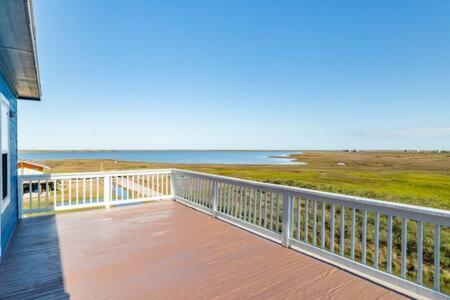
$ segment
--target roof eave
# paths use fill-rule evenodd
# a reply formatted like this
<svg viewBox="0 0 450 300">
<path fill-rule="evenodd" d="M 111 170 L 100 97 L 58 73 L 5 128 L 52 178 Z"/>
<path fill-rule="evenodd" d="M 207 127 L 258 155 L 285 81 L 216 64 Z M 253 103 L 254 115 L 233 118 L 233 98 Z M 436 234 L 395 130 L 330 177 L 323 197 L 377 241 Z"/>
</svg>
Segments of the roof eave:
<svg viewBox="0 0 450 300">
<path fill-rule="evenodd" d="M 41 92 L 39 66 L 37 54 L 37 48 L 36 35 L 34 21 L 34 15 L 32 1 L 34 0 L 27 0 L 28 22 L 29 27 L 31 35 L 31 39 L 35 64 L 34 65 L 36 73 L 37 80 L 38 96 L 36 97 L 31 97 L 20 95 L 18 95 L 18 99 L 26 100 L 39 101 L 41 100 L 42 93 Z"/>
</svg>

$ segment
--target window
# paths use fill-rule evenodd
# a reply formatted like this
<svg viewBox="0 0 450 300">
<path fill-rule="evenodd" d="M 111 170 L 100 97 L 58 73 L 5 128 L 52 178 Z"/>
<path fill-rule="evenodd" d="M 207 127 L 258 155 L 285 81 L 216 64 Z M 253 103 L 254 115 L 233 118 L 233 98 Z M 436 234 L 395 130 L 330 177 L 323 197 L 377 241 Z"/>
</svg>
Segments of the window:
<svg viewBox="0 0 450 300">
<path fill-rule="evenodd" d="M 10 170 L 9 155 L 10 151 L 9 146 L 9 106 L 4 97 L 2 95 L 1 100 L 1 111 L 0 115 L 1 137 L 1 174 L 1 182 L 2 180 L 1 189 L 1 193 L 2 195 L 1 202 L 2 213 L 6 208 L 10 201 L 9 192 L 10 194 Z"/>
<path fill-rule="evenodd" d="M 8 154 L 6 153 L 2 153 L 2 195 L 2 199 L 5 200 L 5 199 L 8 195 L 8 171 L 7 173 L 8 166 Z"/>
</svg>

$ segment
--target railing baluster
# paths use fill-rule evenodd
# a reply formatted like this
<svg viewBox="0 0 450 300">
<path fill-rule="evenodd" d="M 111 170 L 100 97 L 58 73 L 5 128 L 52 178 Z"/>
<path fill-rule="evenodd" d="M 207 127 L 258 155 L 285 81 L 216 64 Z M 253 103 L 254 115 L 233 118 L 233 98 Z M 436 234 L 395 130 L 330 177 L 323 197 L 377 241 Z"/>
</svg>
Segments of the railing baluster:
<svg viewBox="0 0 450 300">
<path fill-rule="evenodd" d="M 280 205 L 279 201 L 280 203 L 279 194 L 277 191 L 276 196 L 276 232 L 279 232 L 279 213 L 280 207 L 278 206 Z"/>
<path fill-rule="evenodd" d="M 203 197 L 203 205 L 206 207 L 208 207 L 208 199 L 209 185 L 209 181 L 205 179 L 203 179 L 203 192 L 204 190 Z"/>
<path fill-rule="evenodd" d="M 30 179 L 29 184 L 29 210 L 31 211 L 33 209 L 32 202 L 32 182 Z"/>
<path fill-rule="evenodd" d="M 297 240 L 300 240 L 301 236 L 300 234 L 301 224 L 301 195 L 298 195 L 297 213 Z"/>
<path fill-rule="evenodd" d="M 201 183 L 201 204 L 202 206 L 206 206 L 206 186 L 207 188 L 206 180 L 203 178 L 200 179 Z"/>
<path fill-rule="evenodd" d="M 158 174 L 156 175 L 157 185 L 156 192 L 157 190 L 157 196 L 161 195 L 161 176 L 162 175 Z"/>
<path fill-rule="evenodd" d="M 151 197 L 150 194 L 150 176 L 148 173 L 146 176 L 145 185 L 145 189 L 146 193 L 145 194 L 145 198 L 149 198 Z M 177 183 L 177 187 L 179 183 L 179 179 L 177 175 L 176 180 L 174 177 L 174 181 L 175 179 Z M 122 196 L 123 194 L 123 188 L 122 190 Z M 176 195 L 176 193 L 173 194 Z"/>
<path fill-rule="evenodd" d="M 188 201 L 189 201 L 193 202 L 192 191 L 192 182 L 193 178 L 192 177 L 188 177 L 187 180 L 187 197 Z M 157 192 L 157 183 L 158 179 L 156 174 L 155 178 L 156 182 L 156 191 L 154 192 Z"/>
<path fill-rule="evenodd" d="M 86 178 L 83 178 L 83 204 L 87 203 L 86 202 Z"/>
<path fill-rule="evenodd" d="M 230 186 L 230 215 L 232 216 L 234 215 L 235 205 L 234 197 L 235 187 L 232 183 Z"/>
<path fill-rule="evenodd" d="M 344 256 L 345 252 L 345 206 L 341 206 L 341 212 L 340 231 L 340 255 L 343 256 Z"/>
<path fill-rule="evenodd" d="M 72 179 L 67 180 L 69 181 L 69 185 L 68 183 L 69 189 L 68 194 L 69 202 L 69 206 L 72 206 Z"/>
<path fill-rule="evenodd" d="M 226 208 L 225 212 L 228 216 L 230 213 L 230 186 L 229 184 L 225 184 L 224 197 L 226 204 Z"/>
<path fill-rule="evenodd" d="M 194 203 L 197 203 L 198 201 L 197 184 L 197 182 L 198 178 L 194 177 L 193 176 L 192 183 L 192 192 L 193 198 L 192 198 Z"/>
<path fill-rule="evenodd" d="M 192 179 L 192 200 L 195 204 L 197 201 L 197 179 L 198 178 L 194 177 Z"/>
<path fill-rule="evenodd" d="M 234 216 L 237 218 L 241 216 L 239 214 L 240 208 L 239 196 L 239 192 L 240 186 L 239 185 L 235 185 L 235 212 Z"/>
<path fill-rule="evenodd" d="M 356 213 L 355 208 L 352 208 L 351 213 L 351 259 L 354 260 L 355 258 L 355 217 Z"/>
<path fill-rule="evenodd" d="M 93 199 L 93 190 L 92 192 L 93 188 L 93 184 L 92 181 L 93 179 L 91 178 L 89 179 L 89 183 L 90 187 L 89 185 L 90 191 L 90 198 L 89 203 L 91 203 L 92 205 Z"/>
<path fill-rule="evenodd" d="M 218 183 L 218 202 L 219 206 L 218 207 L 218 211 L 222 212 L 222 201 L 223 197 L 222 196 L 222 189 L 223 183 Z"/>
<path fill-rule="evenodd" d="M 234 206 L 234 200 L 233 202 L 234 196 L 234 186 L 233 184 L 229 184 L 228 188 L 229 190 L 228 197 L 229 209 L 228 214 L 231 216 L 233 216 Z"/>
<path fill-rule="evenodd" d="M 440 225 L 435 223 L 434 228 L 434 286 L 434 290 L 439 291 L 440 291 Z"/>
<path fill-rule="evenodd" d="M 271 197 L 270 216 L 270 230 L 274 230 L 273 225 L 273 218 L 274 202 L 274 194 L 275 193 L 271 192 L 270 197 Z"/>
<path fill-rule="evenodd" d="M 362 256 L 361 260 L 363 264 L 366 264 L 367 244 L 367 212 L 366 210 L 362 210 L 362 252 Z"/>
<path fill-rule="evenodd" d="M 166 187 L 166 191 L 165 195 L 169 195 L 169 186 L 168 173 L 165 174 Z"/>
<path fill-rule="evenodd" d="M 294 238 L 294 217 L 295 211 L 294 213 L 295 196 L 290 194 L 289 193 L 287 198 L 290 203 L 289 204 L 289 234 L 289 238 Z"/>
<path fill-rule="evenodd" d="M 239 190 L 240 194 L 239 197 L 240 195 L 240 200 L 239 213 L 239 217 L 241 220 L 242 216 L 243 196 L 243 187 L 241 186 Z M 245 208 L 244 211 L 245 213 Z"/>
<path fill-rule="evenodd" d="M 392 215 L 388 215 L 387 242 L 387 271 L 388 273 L 392 273 L 392 227 L 393 219 Z"/>
<path fill-rule="evenodd" d="M 226 183 L 221 183 L 220 195 L 221 201 L 221 212 L 226 213 L 226 187 L 227 189 Z"/>
<path fill-rule="evenodd" d="M 247 188 L 245 188 L 247 187 L 243 188 L 244 196 L 243 194 L 244 200 L 244 218 L 243 218 L 245 222 L 247 219 L 247 214 L 248 216 L 247 211 L 248 206 L 247 203 Z"/>
<path fill-rule="evenodd" d="M 76 192 L 76 202 L 75 200 L 77 206 L 79 203 L 79 187 L 78 178 L 76 178 L 75 181 L 76 189 L 75 194 Z"/>
<path fill-rule="evenodd" d="M 212 203 L 212 216 L 215 217 L 216 217 L 217 210 L 218 210 L 217 206 L 218 202 L 218 182 L 214 180 L 215 181 L 212 181 L 213 188 Z"/>
<path fill-rule="evenodd" d="M 54 202 L 53 207 L 54 205 L 54 210 L 56 210 L 57 202 L 57 180 L 54 180 Z"/>
<path fill-rule="evenodd" d="M 180 179 L 181 189 L 180 187 L 182 197 L 183 199 L 187 199 L 186 194 L 186 176 L 184 175 L 180 175 Z M 150 186 L 150 190 L 152 190 L 150 182 L 151 182 L 151 178 L 148 180 L 150 180 L 149 184 Z"/>
<path fill-rule="evenodd" d="M 261 226 L 262 222 L 262 190 L 259 190 L 259 197 L 258 195 L 259 203 L 259 221 L 258 225 Z"/>
<path fill-rule="evenodd" d="M 213 208 L 213 201 L 216 194 L 215 187 L 215 182 L 216 181 L 212 180 L 210 182 L 210 192 L 209 190 L 210 199 L 209 204 L 210 202 L 210 207 Z M 217 210 L 217 206 L 216 204 L 216 208 Z"/>
<path fill-rule="evenodd" d="M 379 214 L 377 211 L 375 214 L 374 239 L 374 268 L 377 269 L 378 269 L 378 265 L 379 247 Z"/>
<path fill-rule="evenodd" d="M 402 278 L 406 278 L 406 269 L 407 256 L 406 258 L 407 253 L 406 249 L 407 245 L 407 224 L 408 220 L 406 218 L 402 218 L 402 230 L 401 235 L 402 233 L 401 240 L 401 276 Z"/>
<path fill-rule="evenodd" d="M 330 238 L 330 250 L 333 254 L 334 252 L 334 248 L 335 230 L 335 204 L 332 204 L 331 208 L 331 212 L 330 223 L 331 221 L 330 228 L 331 235 Z"/>
<path fill-rule="evenodd" d="M 195 202 L 198 204 L 202 203 L 201 202 L 201 185 L 200 178 L 195 178 L 194 190 L 195 198 Z"/>
<path fill-rule="evenodd" d="M 145 180 L 144 175 L 140 175 L 139 178 L 139 184 L 140 196 L 139 198 L 141 199 L 145 198 Z M 167 182 L 167 173 L 166 175 L 166 184 Z M 167 196 L 167 192 L 166 190 L 166 194 Z"/>
<path fill-rule="evenodd" d="M 201 190 L 201 200 L 200 204 L 203 206 L 205 206 L 206 200 L 205 202 L 206 194 L 206 183 L 204 178 L 201 178 L 200 181 L 201 187 L 200 192 Z"/>
<path fill-rule="evenodd" d="M 118 201 L 119 201 L 119 183 L 118 176 L 115 176 L 115 200 Z M 122 195 L 123 193 L 123 189 L 121 193 Z"/>
<path fill-rule="evenodd" d="M 65 206 L 65 205 L 64 201 L 65 203 L 64 195 L 65 197 L 64 192 L 64 181 L 65 180 L 61 179 L 61 206 Z"/>
<path fill-rule="evenodd" d="M 136 198 L 136 192 L 135 177 L 134 175 L 131 175 L 132 185 L 132 200 L 135 200 Z"/>
<path fill-rule="evenodd" d="M 40 180 L 37 181 L 38 187 L 38 209 L 40 209 L 41 205 L 40 206 L 41 200 L 41 184 Z"/>
<path fill-rule="evenodd" d="M 99 190 L 100 192 L 99 185 L 99 177 L 96 177 L 96 203 L 98 203 L 100 199 L 100 194 Z"/>
<path fill-rule="evenodd" d="M 253 222 L 255 225 L 257 222 L 257 190 L 255 189 L 253 189 L 253 203 L 254 207 Z"/>
<path fill-rule="evenodd" d="M 417 248 L 417 283 L 422 286 L 423 268 L 423 222 L 419 221 L 417 223 L 418 227 L 417 229 L 418 233 Z"/>
<path fill-rule="evenodd" d="M 264 228 L 267 228 L 267 214 L 268 198 L 268 193 L 266 190 L 264 194 L 265 195 L 265 199 L 264 214 Z"/>
<path fill-rule="evenodd" d="M 190 178 L 187 176 L 186 175 L 183 179 L 184 191 L 184 197 L 187 201 L 188 200 L 190 199 L 189 194 L 189 182 Z M 154 174 L 152 174 L 152 194 L 154 197 Z"/>
<path fill-rule="evenodd" d="M 47 179 L 46 182 L 46 203 L 45 208 L 48 209 L 49 195 L 49 183 Z"/>
<path fill-rule="evenodd" d="M 305 198 L 305 234 L 304 239 L 305 243 L 308 243 L 309 237 L 308 238 L 309 232 L 309 199 L 307 198 Z"/>
<path fill-rule="evenodd" d="M 316 238 L 317 240 L 317 234 L 316 230 L 317 226 L 317 202 L 314 198 L 313 201 L 313 227 L 312 231 L 313 235 L 313 244 L 315 247 L 317 243 Z"/>
<path fill-rule="evenodd" d="M 322 202 L 322 207 L 321 216 L 322 220 L 321 221 L 321 245 L 322 249 L 325 249 L 325 232 L 326 214 L 326 203 Z"/>
</svg>

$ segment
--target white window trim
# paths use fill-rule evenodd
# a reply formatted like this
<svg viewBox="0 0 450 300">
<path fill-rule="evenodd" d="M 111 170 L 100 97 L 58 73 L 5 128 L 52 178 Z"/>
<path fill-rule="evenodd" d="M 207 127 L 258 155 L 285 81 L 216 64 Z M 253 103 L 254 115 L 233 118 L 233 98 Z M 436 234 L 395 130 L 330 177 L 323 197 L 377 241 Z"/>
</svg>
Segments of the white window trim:
<svg viewBox="0 0 450 300">
<path fill-rule="evenodd" d="M 11 201 L 11 164 L 12 163 L 8 163 L 7 175 L 8 179 L 8 187 L 7 185 L 8 190 L 7 197 L 4 199 L 0 199 L 1 205 L 1 214 L 3 214 L 6 209 L 9 205 Z M 7 122 L 8 126 L 7 130 L 8 134 L 8 158 L 9 162 L 10 162 L 11 148 L 9 134 L 9 123 L 10 105 L 9 101 L 0 93 L 0 105 L 5 105 L 7 109 L 7 118 L 8 118 Z M 0 118 L 0 133 L 2 132 L 2 123 Z M 0 183 L 0 195 L 2 195 L 2 186 Z M 2 168 L 2 161 L 0 158 L 0 168 Z M 1 154 L 3 154 L 3 149 L 2 151 L 1 146 L 0 144 Z M 0 117 L 1 117 L 1 111 L 0 113 Z M 0 175 L 0 180 L 1 178 L 1 173 Z"/>
</svg>

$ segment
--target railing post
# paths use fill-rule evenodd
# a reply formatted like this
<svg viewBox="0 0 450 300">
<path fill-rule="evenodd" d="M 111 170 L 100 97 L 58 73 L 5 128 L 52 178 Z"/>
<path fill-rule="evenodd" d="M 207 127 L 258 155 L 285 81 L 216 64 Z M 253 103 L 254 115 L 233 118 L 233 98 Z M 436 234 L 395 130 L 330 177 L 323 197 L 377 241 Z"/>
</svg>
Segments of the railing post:
<svg viewBox="0 0 450 300">
<path fill-rule="evenodd" d="M 218 189 L 218 185 L 217 181 L 214 180 L 213 183 L 213 191 L 212 208 L 212 216 L 215 217 L 216 217 L 217 213 L 217 203 Z"/>
<path fill-rule="evenodd" d="M 171 195 L 170 195 L 173 201 L 174 199 L 175 201 L 175 194 L 176 196 L 175 187 L 175 171 L 173 170 L 171 170 L 170 175 L 170 181 Z"/>
<path fill-rule="evenodd" d="M 283 192 L 283 202 L 282 229 L 282 245 L 286 247 L 289 247 L 289 240 L 291 235 L 292 227 L 291 229 L 292 211 L 292 200 L 289 194 L 290 193 L 285 192 L 284 194 Z"/>
<path fill-rule="evenodd" d="M 18 176 L 18 213 L 18 218 L 21 219 L 23 218 L 23 180 Z"/>
<path fill-rule="evenodd" d="M 105 175 L 104 180 L 104 200 L 105 208 L 108 209 L 110 208 L 111 193 L 110 192 L 111 184 L 111 180 L 109 175 Z"/>
</svg>

